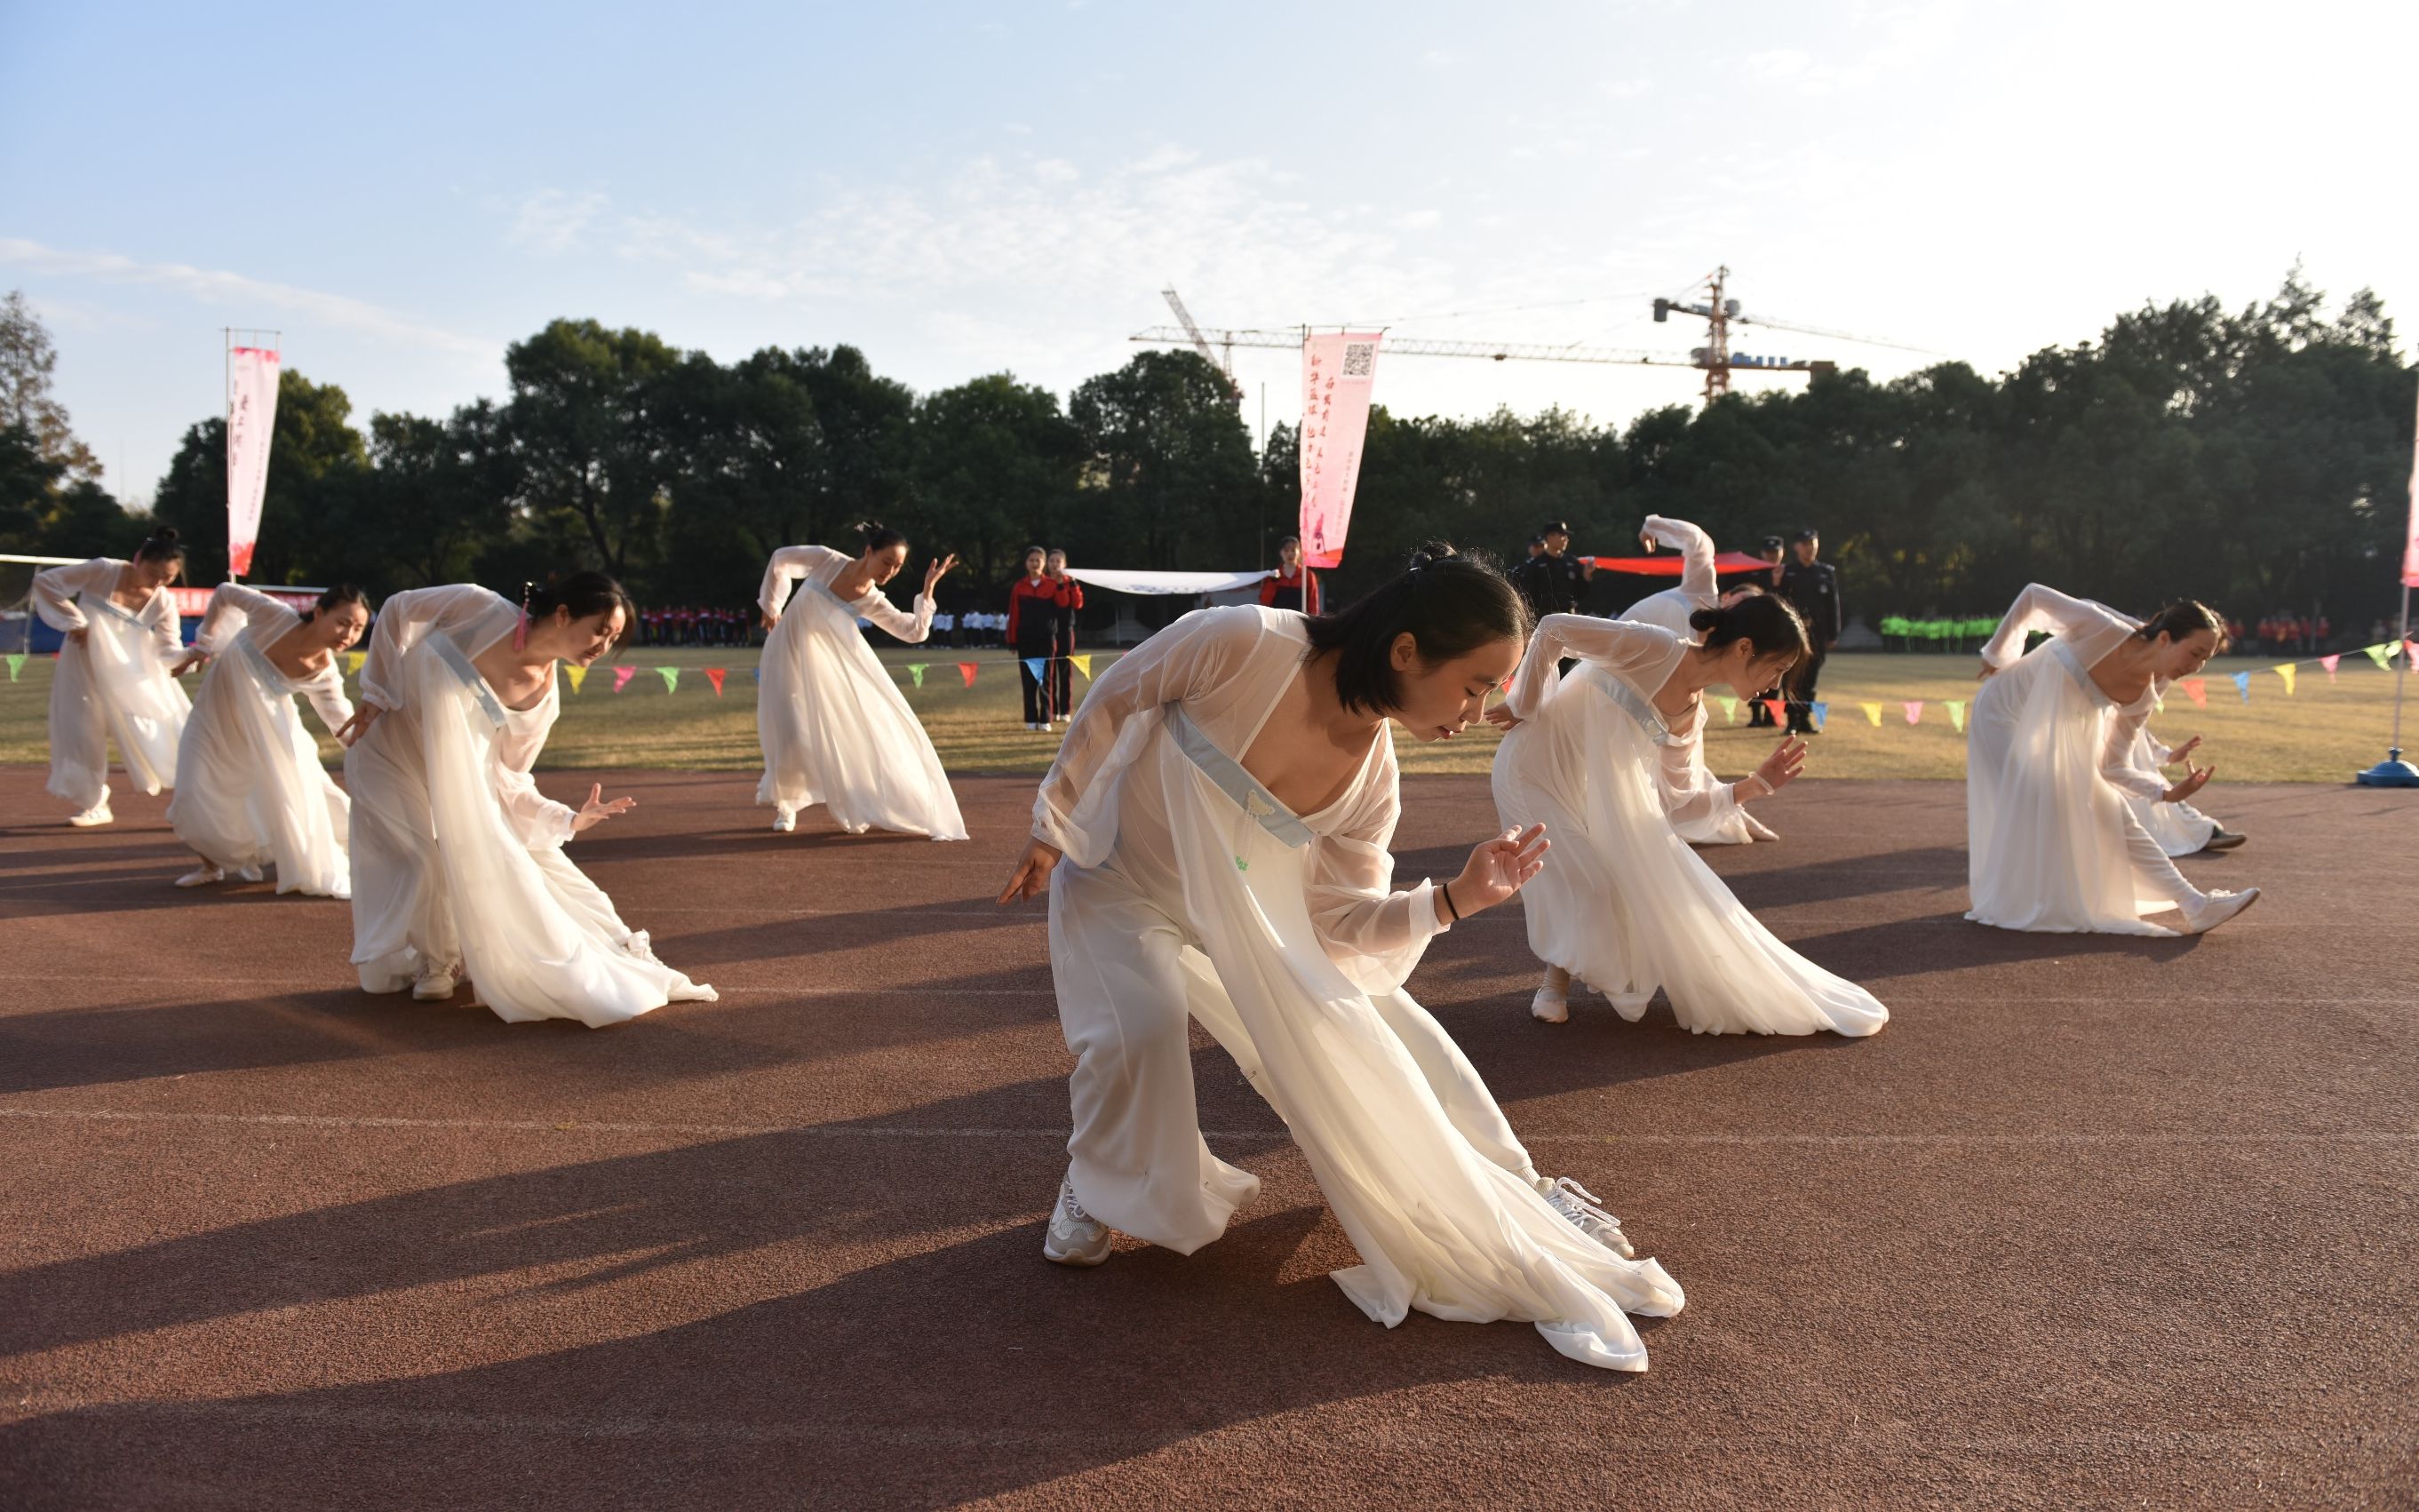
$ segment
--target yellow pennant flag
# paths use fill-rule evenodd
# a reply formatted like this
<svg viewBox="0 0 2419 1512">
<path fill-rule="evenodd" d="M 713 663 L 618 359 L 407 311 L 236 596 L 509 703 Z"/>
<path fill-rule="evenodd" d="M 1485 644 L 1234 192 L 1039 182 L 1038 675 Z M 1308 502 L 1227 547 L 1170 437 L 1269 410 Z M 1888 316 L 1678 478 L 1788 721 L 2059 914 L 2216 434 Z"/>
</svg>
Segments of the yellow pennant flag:
<svg viewBox="0 0 2419 1512">
<path fill-rule="evenodd" d="M 1087 680 L 1092 676 L 1091 668 L 1092 656 L 1089 653 L 1082 655 L 1071 655 L 1067 658 Z"/>
<path fill-rule="evenodd" d="M 565 663 L 564 670 L 575 694 L 580 691 L 588 671 L 586 667 Z"/>
<path fill-rule="evenodd" d="M 1962 733 L 1965 725 L 1965 714 L 1967 706 L 1965 701 L 1946 701 L 1946 705 L 1949 712 L 1953 728 Z"/>
<path fill-rule="evenodd" d="M 1859 704 L 1872 726 L 1879 727 L 1882 721 L 1882 705 L 1876 702 L 1866 702 Z"/>
<path fill-rule="evenodd" d="M 2283 664 L 2270 669 L 2283 679 L 2288 697 L 2294 693 L 2297 668 L 2292 664 Z"/>
<path fill-rule="evenodd" d="M 358 674 L 365 660 L 366 653 L 360 651 L 347 651 L 347 674 Z"/>
</svg>

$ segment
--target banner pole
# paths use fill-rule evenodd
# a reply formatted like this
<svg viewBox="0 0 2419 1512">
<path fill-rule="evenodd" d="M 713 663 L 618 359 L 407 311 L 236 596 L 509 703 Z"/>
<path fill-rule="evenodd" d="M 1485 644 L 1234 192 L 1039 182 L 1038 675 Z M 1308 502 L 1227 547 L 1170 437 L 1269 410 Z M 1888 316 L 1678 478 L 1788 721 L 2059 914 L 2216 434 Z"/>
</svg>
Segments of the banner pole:
<svg viewBox="0 0 2419 1512">
<path fill-rule="evenodd" d="M 223 328 L 223 376 L 222 392 L 223 414 L 223 450 L 225 465 L 225 479 L 230 524 L 234 493 L 233 400 L 232 367 L 233 328 Z M 236 582 L 240 576 L 234 568 L 231 532 L 229 542 L 227 581 Z"/>
<path fill-rule="evenodd" d="M 2402 708 L 2414 654 L 2411 641 L 2411 590 L 2419 584 L 2419 430 L 2415 430 L 2413 461 L 2404 549 L 2399 577 L 2402 588 L 2398 645 L 2403 656 L 2396 683 L 2392 738 L 2387 760 L 2356 775 L 2355 781 L 2364 786 L 2419 788 L 2419 768 L 2402 759 L 2401 734 Z"/>
</svg>

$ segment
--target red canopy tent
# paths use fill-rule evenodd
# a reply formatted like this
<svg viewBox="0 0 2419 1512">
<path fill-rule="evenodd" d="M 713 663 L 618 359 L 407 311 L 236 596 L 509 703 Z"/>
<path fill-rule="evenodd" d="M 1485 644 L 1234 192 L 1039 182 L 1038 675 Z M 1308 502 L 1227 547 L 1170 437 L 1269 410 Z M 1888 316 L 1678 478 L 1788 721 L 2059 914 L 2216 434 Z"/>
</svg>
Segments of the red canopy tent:
<svg viewBox="0 0 2419 1512">
<path fill-rule="evenodd" d="M 1620 557 L 1599 556 L 1591 559 L 1595 569 L 1644 576 L 1677 578 L 1683 575 L 1685 568 L 1684 559 L 1679 552 L 1665 552 L 1648 556 Z M 1768 571 L 1777 564 L 1755 556 L 1740 552 L 1722 552 L 1716 557 L 1715 564 L 1718 575 L 1752 571 Z"/>
</svg>

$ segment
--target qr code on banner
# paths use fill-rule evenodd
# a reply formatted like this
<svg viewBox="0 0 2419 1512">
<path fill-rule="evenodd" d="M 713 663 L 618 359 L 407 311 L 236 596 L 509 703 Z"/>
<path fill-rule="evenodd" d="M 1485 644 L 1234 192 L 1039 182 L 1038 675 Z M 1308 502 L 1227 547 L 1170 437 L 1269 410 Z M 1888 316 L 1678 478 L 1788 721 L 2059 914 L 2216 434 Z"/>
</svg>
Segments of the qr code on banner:
<svg viewBox="0 0 2419 1512">
<path fill-rule="evenodd" d="M 1376 343 L 1348 343 L 1344 346 L 1342 376 L 1348 378 L 1368 378 L 1373 374 Z"/>
</svg>

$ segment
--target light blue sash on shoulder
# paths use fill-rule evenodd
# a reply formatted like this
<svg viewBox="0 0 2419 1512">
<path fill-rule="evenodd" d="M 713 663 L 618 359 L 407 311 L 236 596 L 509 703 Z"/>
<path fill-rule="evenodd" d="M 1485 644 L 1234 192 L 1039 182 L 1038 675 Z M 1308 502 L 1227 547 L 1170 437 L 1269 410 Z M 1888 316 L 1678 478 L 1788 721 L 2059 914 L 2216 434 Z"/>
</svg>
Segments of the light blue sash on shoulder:
<svg viewBox="0 0 2419 1512">
<path fill-rule="evenodd" d="M 507 723 L 506 712 L 492 689 L 469 657 L 446 631 L 431 630 L 424 639 L 424 643 L 457 675 L 477 700 L 482 711 L 496 730 L 502 731 Z"/>
<path fill-rule="evenodd" d="M 151 628 L 150 625 L 137 614 L 123 608 L 106 594 L 95 594 L 87 591 L 79 593 L 78 600 L 84 608 L 111 615 L 130 625 L 147 631 Z"/>
<path fill-rule="evenodd" d="M 1313 831 L 1234 759 L 1216 746 L 1185 714 L 1179 705 L 1168 705 L 1164 722 L 1179 749 L 1219 788 L 1276 840 L 1289 847 L 1300 848 L 1313 839 Z"/>
<path fill-rule="evenodd" d="M 1658 746 L 1671 744 L 1674 737 L 1668 724 L 1657 710 L 1625 681 L 1611 672 L 1604 672 L 1601 681 L 1612 702 L 1627 713 L 1641 728 L 1651 742 Z"/>
<path fill-rule="evenodd" d="M 279 670 L 249 634 L 239 634 L 235 638 L 239 651 L 270 691 L 292 692 L 297 682 Z"/>
</svg>

